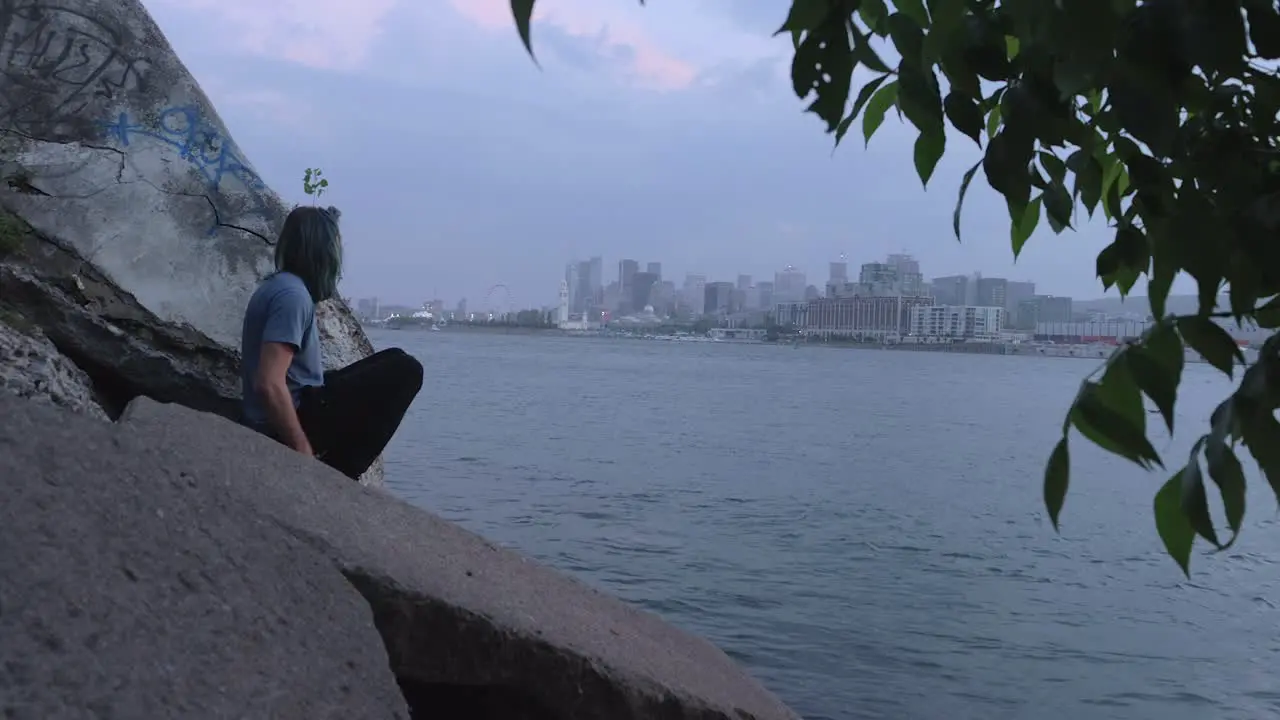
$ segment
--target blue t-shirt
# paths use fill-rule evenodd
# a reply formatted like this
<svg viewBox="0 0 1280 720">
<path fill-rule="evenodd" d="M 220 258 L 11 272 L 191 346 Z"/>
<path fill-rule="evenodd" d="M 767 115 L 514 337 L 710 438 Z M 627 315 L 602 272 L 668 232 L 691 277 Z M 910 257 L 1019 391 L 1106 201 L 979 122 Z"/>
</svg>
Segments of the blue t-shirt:
<svg viewBox="0 0 1280 720">
<path fill-rule="evenodd" d="M 315 316 L 315 304 L 301 278 L 289 272 L 278 272 L 265 279 L 252 295 L 245 312 L 242 331 L 242 409 L 244 423 L 259 429 L 268 428 L 268 420 L 259 396 L 254 387 L 254 379 L 258 370 L 262 344 L 266 342 L 285 343 L 294 346 L 295 354 L 287 373 L 287 383 L 297 408 L 302 387 L 324 385 L 323 368 Z"/>
</svg>

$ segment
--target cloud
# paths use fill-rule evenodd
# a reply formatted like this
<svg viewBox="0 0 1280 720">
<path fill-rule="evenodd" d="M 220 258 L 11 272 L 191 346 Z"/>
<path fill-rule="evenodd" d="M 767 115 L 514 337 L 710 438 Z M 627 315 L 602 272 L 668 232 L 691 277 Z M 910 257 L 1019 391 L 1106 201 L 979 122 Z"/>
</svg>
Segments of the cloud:
<svg viewBox="0 0 1280 720">
<path fill-rule="evenodd" d="M 536 5 L 531 34 L 536 34 L 538 26 L 551 27 L 575 39 L 591 41 L 600 55 L 619 61 L 629 79 L 639 85 L 662 90 L 675 90 L 690 87 L 699 75 L 699 69 L 688 61 L 665 50 L 630 13 L 621 12 L 622 8 L 583 0 L 554 0 Z M 505 0 L 448 0 L 454 11 L 488 32 L 512 32 L 513 21 L 509 3 Z"/>
<path fill-rule="evenodd" d="M 214 77 L 204 83 L 204 88 L 211 101 L 223 112 L 240 110 L 251 119 L 267 123 L 276 129 L 297 138 L 304 138 L 312 141 L 328 137 L 328 127 L 323 114 L 316 112 L 313 105 L 303 99 L 279 90 L 263 87 L 249 87 L 239 83 L 230 83 Z"/>
<path fill-rule="evenodd" d="M 532 31 L 535 52 L 577 55 L 587 49 L 601 66 L 608 66 L 628 85 L 649 90 L 668 91 L 686 90 L 714 83 L 726 66 L 751 65 L 764 58 L 779 59 L 779 46 L 767 36 L 725 23 L 715 8 L 699 3 L 673 3 L 643 7 L 636 3 L 589 0 L 543 0 L 535 6 Z M 508 0 L 448 0 L 454 11 L 487 33 L 514 36 L 513 21 Z M 581 65 L 581 57 L 568 58 L 572 64 Z"/>
<path fill-rule="evenodd" d="M 147 0 L 147 5 L 160 10 L 168 8 L 199 12 L 215 27 L 223 42 L 242 52 L 289 61 L 317 69 L 350 71 L 362 66 L 375 42 L 382 32 L 386 18 L 396 6 L 398 0 L 207 0 Z"/>
</svg>

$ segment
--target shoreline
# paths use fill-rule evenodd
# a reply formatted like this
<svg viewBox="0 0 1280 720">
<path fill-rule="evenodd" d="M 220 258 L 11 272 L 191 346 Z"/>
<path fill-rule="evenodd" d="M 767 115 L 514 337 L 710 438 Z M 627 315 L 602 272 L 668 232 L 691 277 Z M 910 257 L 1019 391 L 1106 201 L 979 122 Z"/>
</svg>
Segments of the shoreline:
<svg viewBox="0 0 1280 720">
<path fill-rule="evenodd" d="M 491 334 L 522 335 L 548 334 L 557 336 L 599 340 L 664 342 L 724 345 L 770 345 L 795 348 L 808 347 L 833 349 L 926 352 L 946 354 L 1063 358 L 1106 360 L 1118 346 L 1106 344 L 1088 344 L 1060 345 L 1008 343 L 899 343 L 817 342 L 813 341 L 798 343 L 786 340 L 770 341 L 750 339 L 713 339 L 690 336 L 642 336 L 574 331 L 555 328 L 501 327 L 453 325 L 439 332 L 464 332 Z M 366 329 L 393 332 L 434 332 L 423 328 L 392 328 L 372 326 Z M 1191 363 L 1204 363 L 1203 358 L 1188 350 L 1185 360 Z M 1241 348 L 1247 359 L 1258 352 L 1251 348 Z"/>
</svg>

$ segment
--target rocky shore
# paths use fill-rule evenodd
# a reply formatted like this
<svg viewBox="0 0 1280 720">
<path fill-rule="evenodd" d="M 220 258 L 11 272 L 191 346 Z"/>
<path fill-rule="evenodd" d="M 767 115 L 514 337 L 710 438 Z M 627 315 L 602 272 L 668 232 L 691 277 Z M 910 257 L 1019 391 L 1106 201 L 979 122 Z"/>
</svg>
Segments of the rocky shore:
<svg viewBox="0 0 1280 720">
<path fill-rule="evenodd" d="M 239 318 L 252 287 L 271 269 L 271 245 L 287 209 L 242 156 L 216 112 L 138 0 L 12 1 L 0 8 L 2 58 L 21 58 L 0 79 L 0 431 L 0 716 L 21 720 L 89 718 L 387 718 L 609 720 L 652 718 L 767 720 L 797 717 L 714 646 L 639 610 L 385 494 L 379 464 L 358 484 L 229 420 L 237 410 Z M 320 309 L 327 366 L 340 367 L 373 351 L 348 308 L 338 301 Z"/>
</svg>

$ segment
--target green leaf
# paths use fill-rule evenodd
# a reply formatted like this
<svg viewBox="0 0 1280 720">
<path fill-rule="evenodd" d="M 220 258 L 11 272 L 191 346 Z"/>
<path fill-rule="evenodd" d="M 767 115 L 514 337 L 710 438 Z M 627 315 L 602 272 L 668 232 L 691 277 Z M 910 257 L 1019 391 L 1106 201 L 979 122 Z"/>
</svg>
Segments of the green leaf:
<svg viewBox="0 0 1280 720">
<path fill-rule="evenodd" d="M 1233 544 L 1241 529 L 1246 507 L 1246 482 L 1241 464 L 1233 451 L 1222 438 L 1212 434 L 1205 445 L 1205 454 L 1210 476 L 1218 487 L 1222 498 L 1225 514 L 1233 535 L 1226 548 Z"/>
<path fill-rule="evenodd" d="M 1148 286 L 1148 295 L 1152 316 L 1157 319 L 1163 319 L 1166 315 L 1166 305 L 1168 296 L 1177 273 L 1177 269 L 1170 251 L 1166 250 L 1153 254 L 1151 265 L 1152 274 Z"/>
<path fill-rule="evenodd" d="M 924 36 L 921 28 L 927 26 L 900 12 L 889 15 L 888 24 L 891 39 L 902 59 L 904 64 L 919 68 L 923 61 L 923 52 Z"/>
<path fill-rule="evenodd" d="M 884 0 L 862 0 L 857 11 L 859 16 L 870 30 L 877 35 L 883 37 L 888 34 L 887 20 L 888 10 Z"/>
<path fill-rule="evenodd" d="M 1106 384 L 1089 381 L 1085 382 L 1072 408 L 1072 423 L 1084 436 L 1106 451 L 1132 461 L 1145 469 L 1161 465 L 1160 457 L 1147 439 L 1143 429 L 1133 421 L 1131 393 L 1137 394 L 1137 386 L 1130 380 L 1126 385 L 1119 382 Z M 1139 397 L 1138 410 L 1141 415 L 1141 405 Z"/>
<path fill-rule="evenodd" d="M 996 135 L 1000 128 L 1002 118 L 1000 105 L 996 104 L 987 115 L 986 130 L 988 138 L 992 138 Z"/>
<path fill-rule="evenodd" d="M 1157 493 L 1154 499 L 1154 512 L 1156 528 L 1168 554 L 1175 560 L 1184 573 L 1189 579 L 1189 564 L 1191 551 L 1194 544 L 1195 532 L 1182 509 L 1181 496 L 1182 491 L 1181 470 L 1170 478 Z"/>
<path fill-rule="evenodd" d="M 1229 377 L 1233 376 L 1234 366 L 1245 362 L 1242 351 L 1226 330 L 1210 318 L 1202 316 L 1186 316 L 1178 318 L 1177 327 L 1185 343 L 1198 353 L 1209 363 Z"/>
<path fill-rule="evenodd" d="M 848 99 L 854 61 L 845 19 L 838 12 L 830 12 L 821 23 L 807 31 L 794 56 L 791 73 L 794 93 L 802 100 L 812 94 L 817 96 L 805 111 L 813 113 L 826 122 L 828 132 L 835 132 L 843 118 Z"/>
<path fill-rule="evenodd" d="M 1164 157 L 1171 153 L 1179 125 L 1179 105 L 1170 87 L 1169 78 L 1157 76 L 1154 72 L 1130 63 L 1121 61 L 1114 64 L 1109 87 L 1109 94 L 1112 106 L 1121 125 L 1137 139 L 1147 145 L 1157 156 Z"/>
<path fill-rule="evenodd" d="M 928 13 L 922 0 L 894 0 L 894 5 L 898 11 L 913 20 L 920 28 L 926 28 L 930 26 L 930 21 Z"/>
<path fill-rule="evenodd" d="M 537 60 L 531 45 L 531 20 L 536 0 L 511 0 L 510 4 L 519 36 L 527 52 L 536 65 Z"/>
<path fill-rule="evenodd" d="M 855 30 L 852 34 L 854 46 L 854 60 L 875 72 L 888 73 L 892 71 L 878 55 L 869 42 L 869 34 L 864 34 Z"/>
<path fill-rule="evenodd" d="M 1221 548 L 1209 511 L 1206 493 L 1198 456 L 1204 438 L 1195 445 L 1188 463 L 1180 473 L 1181 509 L 1187 520 L 1195 532 L 1217 548 Z"/>
<path fill-rule="evenodd" d="M 1074 190 L 1073 194 L 1081 199 L 1088 213 L 1092 217 L 1101 198 L 1103 172 L 1101 164 L 1093 156 L 1077 150 L 1068 160 L 1068 166 L 1075 172 Z"/>
<path fill-rule="evenodd" d="M 1055 531 L 1060 531 L 1059 518 L 1061 510 L 1064 504 L 1069 482 L 1070 465 L 1068 443 L 1068 439 L 1064 436 L 1054 447 L 1046 466 L 1043 488 L 1045 506 L 1048 512 Z"/>
<path fill-rule="evenodd" d="M 1054 181 L 1042 194 L 1045 213 L 1050 222 L 1051 227 L 1055 233 L 1061 233 L 1063 229 L 1070 227 L 1071 213 L 1073 206 L 1070 194 L 1062 184 Z"/>
<path fill-rule="evenodd" d="M 1266 329 L 1273 329 L 1280 328 L 1280 296 L 1276 296 L 1269 300 L 1255 311 L 1253 315 L 1254 322 L 1261 328 Z"/>
<path fill-rule="evenodd" d="M 835 132 L 835 144 L 838 145 L 862 109 L 877 90 L 890 75 L 885 74 L 868 82 L 861 88 L 849 113 L 841 122 Z"/>
<path fill-rule="evenodd" d="M 944 129 L 944 116 L 942 106 L 942 99 L 936 76 L 931 68 L 922 68 L 911 65 L 905 62 L 899 64 L 898 75 L 899 90 L 898 103 L 903 113 L 912 124 L 921 132 Z"/>
<path fill-rule="evenodd" d="M 1181 338 L 1171 324 L 1160 324 L 1153 329 L 1143 343 L 1125 350 L 1124 356 L 1132 376 L 1142 392 L 1156 405 L 1171 435 L 1174 429 L 1174 413 L 1185 360 Z"/>
<path fill-rule="evenodd" d="M 1244 443 L 1265 476 L 1278 502 L 1280 502 L 1280 423 L 1270 412 L 1259 412 L 1245 418 L 1241 424 Z"/>
<path fill-rule="evenodd" d="M 1010 135 L 1007 128 L 990 139 L 985 152 L 983 163 L 984 172 L 991 187 L 1002 194 L 1011 203 L 1025 204 L 1029 200 L 1031 179 L 1028 170 L 1031 152 L 1030 144 Z"/>
<path fill-rule="evenodd" d="M 972 166 L 964 175 L 961 182 L 957 201 L 953 215 L 953 228 L 958 242 L 961 238 L 961 217 L 964 200 L 969 186 L 976 172 L 981 166 L 983 162 L 979 161 Z"/>
<path fill-rule="evenodd" d="M 889 108 L 893 106 L 897 99 L 898 93 L 898 82 L 894 81 L 886 84 L 875 92 L 867 104 L 863 119 L 863 127 L 864 143 L 868 145 L 871 138 L 881 125 Z"/>
<path fill-rule="evenodd" d="M 983 115 L 977 103 L 962 93 L 951 91 L 946 97 L 943 104 L 945 115 L 956 129 L 972 139 L 981 147 L 981 137 L 983 130 Z"/>
<path fill-rule="evenodd" d="M 1038 196 L 1026 205 L 1022 215 L 1012 222 L 1011 228 L 1013 255 L 1017 258 L 1026 242 L 1039 224 L 1042 199 Z"/>
<path fill-rule="evenodd" d="M 1138 273 L 1145 272 L 1150 264 L 1149 247 L 1145 236 L 1142 231 L 1132 226 L 1124 225 L 1117 228 L 1114 241 L 1099 253 L 1096 263 L 1096 274 L 1102 279 L 1104 287 L 1108 289 L 1125 277 L 1136 277 Z"/>
<path fill-rule="evenodd" d="M 1063 160 L 1048 152 L 1042 151 L 1038 153 L 1040 164 L 1054 183 L 1062 183 L 1064 179 L 1067 168 Z"/>
<path fill-rule="evenodd" d="M 774 37 L 785 32 L 798 33 L 803 33 L 813 29 L 824 23 L 831 12 L 831 3 L 827 0 L 792 0 L 788 15 L 781 27 L 774 33 Z"/>
<path fill-rule="evenodd" d="M 927 132 L 920 132 L 914 147 L 914 160 L 918 175 L 926 188 L 939 160 L 945 152 L 945 132 L 935 130 Z"/>
</svg>

